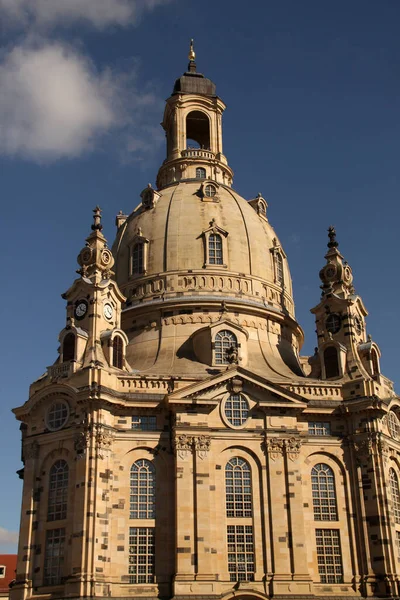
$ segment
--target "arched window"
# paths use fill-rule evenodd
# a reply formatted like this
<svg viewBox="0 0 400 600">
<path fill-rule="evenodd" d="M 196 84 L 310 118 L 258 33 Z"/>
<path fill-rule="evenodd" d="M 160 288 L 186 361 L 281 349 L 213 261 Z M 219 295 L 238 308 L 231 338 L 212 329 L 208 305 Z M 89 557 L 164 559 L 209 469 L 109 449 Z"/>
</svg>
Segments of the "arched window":
<svg viewBox="0 0 400 600">
<path fill-rule="evenodd" d="M 277 252 L 275 257 L 276 263 L 276 279 L 278 284 L 282 286 L 283 286 L 284 282 L 283 260 L 282 256 L 280 252 Z"/>
<path fill-rule="evenodd" d="M 325 373 L 327 379 L 334 377 L 338 377 L 340 373 L 339 372 L 339 367 L 338 354 L 337 350 L 334 346 L 330 346 L 325 349 L 324 353 L 324 357 Z"/>
<path fill-rule="evenodd" d="M 206 172 L 205 168 L 198 167 L 197 169 L 196 167 L 196 178 L 198 179 L 202 179 L 206 178 Z"/>
<path fill-rule="evenodd" d="M 372 376 L 377 376 L 379 373 L 379 365 L 377 352 L 374 348 L 371 352 L 372 373 Z"/>
<path fill-rule="evenodd" d="M 49 478 L 48 507 L 48 521 L 58 521 L 67 517 L 68 484 L 69 472 L 68 464 L 63 460 L 57 460 L 50 469 Z"/>
<path fill-rule="evenodd" d="M 334 474 L 332 470 L 327 464 L 319 463 L 313 467 L 311 472 L 314 519 L 318 521 L 334 521 L 338 520 L 337 509 L 335 483 Z"/>
<path fill-rule="evenodd" d="M 252 517 L 252 500 L 251 477 L 251 472 L 249 464 L 244 459 L 237 457 L 233 457 L 227 464 L 225 470 L 226 492 L 226 516 L 235 518 L 240 517 Z"/>
<path fill-rule="evenodd" d="M 155 519 L 155 469 L 153 463 L 145 459 L 141 459 L 132 464 L 130 475 L 130 519 Z"/>
<path fill-rule="evenodd" d="M 144 274 L 144 245 L 142 242 L 138 242 L 133 246 L 132 257 L 132 274 L 135 275 Z"/>
<path fill-rule="evenodd" d="M 220 234 L 211 234 L 208 241 L 209 257 L 209 264 L 213 264 L 222 265 L 223 261 L 222 240 Z"/>
<path fill-rule="evenodd" d="M 400 491 L 399 486 L 398 477 L 394 469 L 390 467 L 389 473 L 390 489 L 391 493 L 392 505 L 393 512 L 396 524 L 400 524 Z"/>
<path fill-rule="evenodd" d="M 75 335 L 72 333 L 68 333 L 65 337 L 63 341 L 63 362 L 67 362 L 75 359 Z"/>
<path fill-rule="evenodd" d="M 118 336 L 118 335 L 114 337 L 113 344 L 113 366 L 119 369 L 123 369 L 123 342 L 120 336 Z"/>
<path fill-rule="evenodd" d="M 393 410 L 390 410 L 387 416 L 387 421 L 389 432 L 392 437 L 397 440 L 400 439 L 400 422 L 396 414 Z"/>
<path fill-rule="evenodd" d="M 228 352 L 232 347 L 237 348 L 237 339 L 235 335 L 230 331 L 226 330 L 222 330 L 217 333 L 215 337 L 214 348 L 215 364 L 229 364 L 228 356 Z"/>
<path fill-rule="evenodd" d="M 200 111 L 191 111 L 186 118 L 186 140 L 188 148 L 198 145 L 199 148 L 210 149 L 210 127 L 208 115 Z"/>
</svg>

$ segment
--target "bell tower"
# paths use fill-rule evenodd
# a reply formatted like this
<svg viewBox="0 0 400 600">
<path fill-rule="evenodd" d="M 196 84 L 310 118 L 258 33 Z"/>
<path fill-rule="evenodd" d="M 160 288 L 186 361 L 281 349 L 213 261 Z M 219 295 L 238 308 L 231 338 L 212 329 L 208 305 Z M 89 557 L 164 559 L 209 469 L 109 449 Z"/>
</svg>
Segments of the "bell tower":
<svg viewBox="0 0 400 600">
<path fill-rule="evenodd" d="M 188 69 L 175 83 L 172 95 L 167 101 L 162 124 L 166 134 L 167 144 L 167 156 L 158 173 L 157 180 L 157 185 L 159 189 L 182 180 L 200 179 L 213 181 L 230 186 L 232 186 L 233 172 L 228 165 L 227 160 L 223 154 L 222 141 L 222 114 L 226 107 L 222 101 L 216 94 L 216 87 L 213 82 L 197 71 L 193 41 L 191 39 Z"/>
</svg>

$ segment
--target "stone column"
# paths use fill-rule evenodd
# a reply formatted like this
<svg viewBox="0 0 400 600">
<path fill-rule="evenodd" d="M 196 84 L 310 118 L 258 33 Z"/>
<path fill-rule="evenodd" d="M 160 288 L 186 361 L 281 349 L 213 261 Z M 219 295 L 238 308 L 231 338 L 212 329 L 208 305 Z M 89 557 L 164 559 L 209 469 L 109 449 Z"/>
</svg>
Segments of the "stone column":
<svg viewBox="0 0 400 600">
<path fill-rule="evenodd" d="M 364 589 L 366 596 L 397 595 L 397 586 L 394 567 L 391 560 L 389 544 L 387 542 L 390 537 L 390 516 L 388 510 L 387 493 L 385 487 L 383 464 L 381 453 L 380 432 L 369 432 L 355 435 L 352 438 L 353 453 L 359 473 L 359 477 L 361 484 L 359 488 L 360 501 L 365 517 L 365 551 L 368 557 L 367 570 L 364 575 Z"/>
<path fill-rule="evenodd" d="M 187 590 L 186 586 L 180 586 L 178 582 L 191 581 L 195 580 L 195 565 L 196 561 L 195 550 L 194 494 L 193 438 L 187 434 L 176 433 L 174 442 L 175 446 L 176 460 L 176 561 L 175 590 L 175 595 L 185 594 Z"/>
<path fill-rule="evenodd" d="M 285 473 L 285 461 L 284 452 L 285 440 L 281 438 L 266 438 L 265 442 L 265 446 L 268 462 L 268 489 L 270 512 L 270 519 L 272 547 L 272 585 L 274 595 L 285 594 L 289 593 L 288 582 L 292 580 L 291 571 L 289 528 L 287 505 Z"/>
<path fill-rule="evenodd" d="M 32 575 L 34 553 L 33 540 L 34 522 L 36 521 L 35 512 L 34 492 L 35 488 L 37 463 L 39 455 L 39 444 L 35 441 L 24 445 L 23 454 L 25 462 L 23 491 L 21 511 L 21 519 L 18 549 L 18 556 L 16 574 L 16 583 L 9 593 L 12 600 L 23 600 L 31 595 L 32 585 Z"/>
<path fill-rule="evenodd" d="M 306 546 L 306 533 L 304 521 L 304 513 L 301 472 L 298 467 L 298 462 L 301 446 L 301 439 L 293 437 L 285 440 L 285 452 L 287 483 L 287 493 L 286 493 L 288 512 L 292 573 L 293 581 L 296 582 L 291 588 L 291 592 L 297 594 L 307 594 L 311 593 L 311 578 L 308 570 Z"/>
<path fill-rule="evenodd" d="M 210 447 L 210 437 L 205 435 L 193 437 L 194 449 L 195 479 L 195 504 L 194 508 L 195 526 L 195 552 L 197 557 L 196 580 L 203 580 L 207 581 L 215 579 L 215 575 L 213 574 L 212 547 L 214 537 L 211 530 L 211 514 L 210 473 L 208 454 Z"/>
</svg>

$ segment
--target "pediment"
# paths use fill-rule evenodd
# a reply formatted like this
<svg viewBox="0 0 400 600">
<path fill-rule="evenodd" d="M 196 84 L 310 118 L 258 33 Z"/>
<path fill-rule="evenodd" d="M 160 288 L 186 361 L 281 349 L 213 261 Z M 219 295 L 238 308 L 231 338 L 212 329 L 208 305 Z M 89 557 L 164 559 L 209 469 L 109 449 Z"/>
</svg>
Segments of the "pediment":
<svg viewBox="0 0 400 600">
<path fill-rule="evenodd" d="M 203 407 L 210 410 L 218 405 L 227 392 L 236 393 L 242 392 L 250 396 L 253 401 L 257 403 L 258 408 L 267 410 L 271 408 L 304 410 L 309 402 L 297 394 L 286 389 L 281 386 L 239 366 L 235 366 L 219 374 L 176 391 L 167 396 L 168 405 L 183 405 Z"/>
</svg>

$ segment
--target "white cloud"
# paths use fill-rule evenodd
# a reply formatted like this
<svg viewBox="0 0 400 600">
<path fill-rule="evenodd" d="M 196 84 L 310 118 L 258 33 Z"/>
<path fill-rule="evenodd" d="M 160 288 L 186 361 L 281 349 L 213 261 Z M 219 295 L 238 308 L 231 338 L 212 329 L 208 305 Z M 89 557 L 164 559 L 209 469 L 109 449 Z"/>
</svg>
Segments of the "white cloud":
<svg viewBox="0 0 400 600">
<path fill-rule="evenodd" d="M 76 157 L 93 148 L 99 137 L 112 132 L 120 131 L 125 127 L 124 136 L 128 133 L 137 143 L 139 150 L 145 112 L 157 103 L 152 93 L 140 93 L 136 90 L 133 67 L 127 74 L 116 73 L 108 69 L 98 72 L 87 58 L 64 44 L 45 42 L 38 44 L 26 42 L 7 53 L 0 64 L 0 153 L 12 156 L 21 156 L 40 162 L 48 162 L 62 158 Z"/>
<path fill-rule="evenodd" d="M 16 532 L 10 531 L 2 527 L 0 527 L 0 544 L 16 544 L 18 541 L 18 533 Z"/>
<path fill-rule="evenodd" d="M 143 12 L 151 10 L 160 5 L 167 3 L 171 0 L 0 0 L 0 16 L 17 26 L 24 27 L 32 25 L 42 28 L 58 26 L 67 26 L 74 22 L 83 22 L 100 30 L 112 25 L 125 26 L 136 23 Z"/>
</svg>

